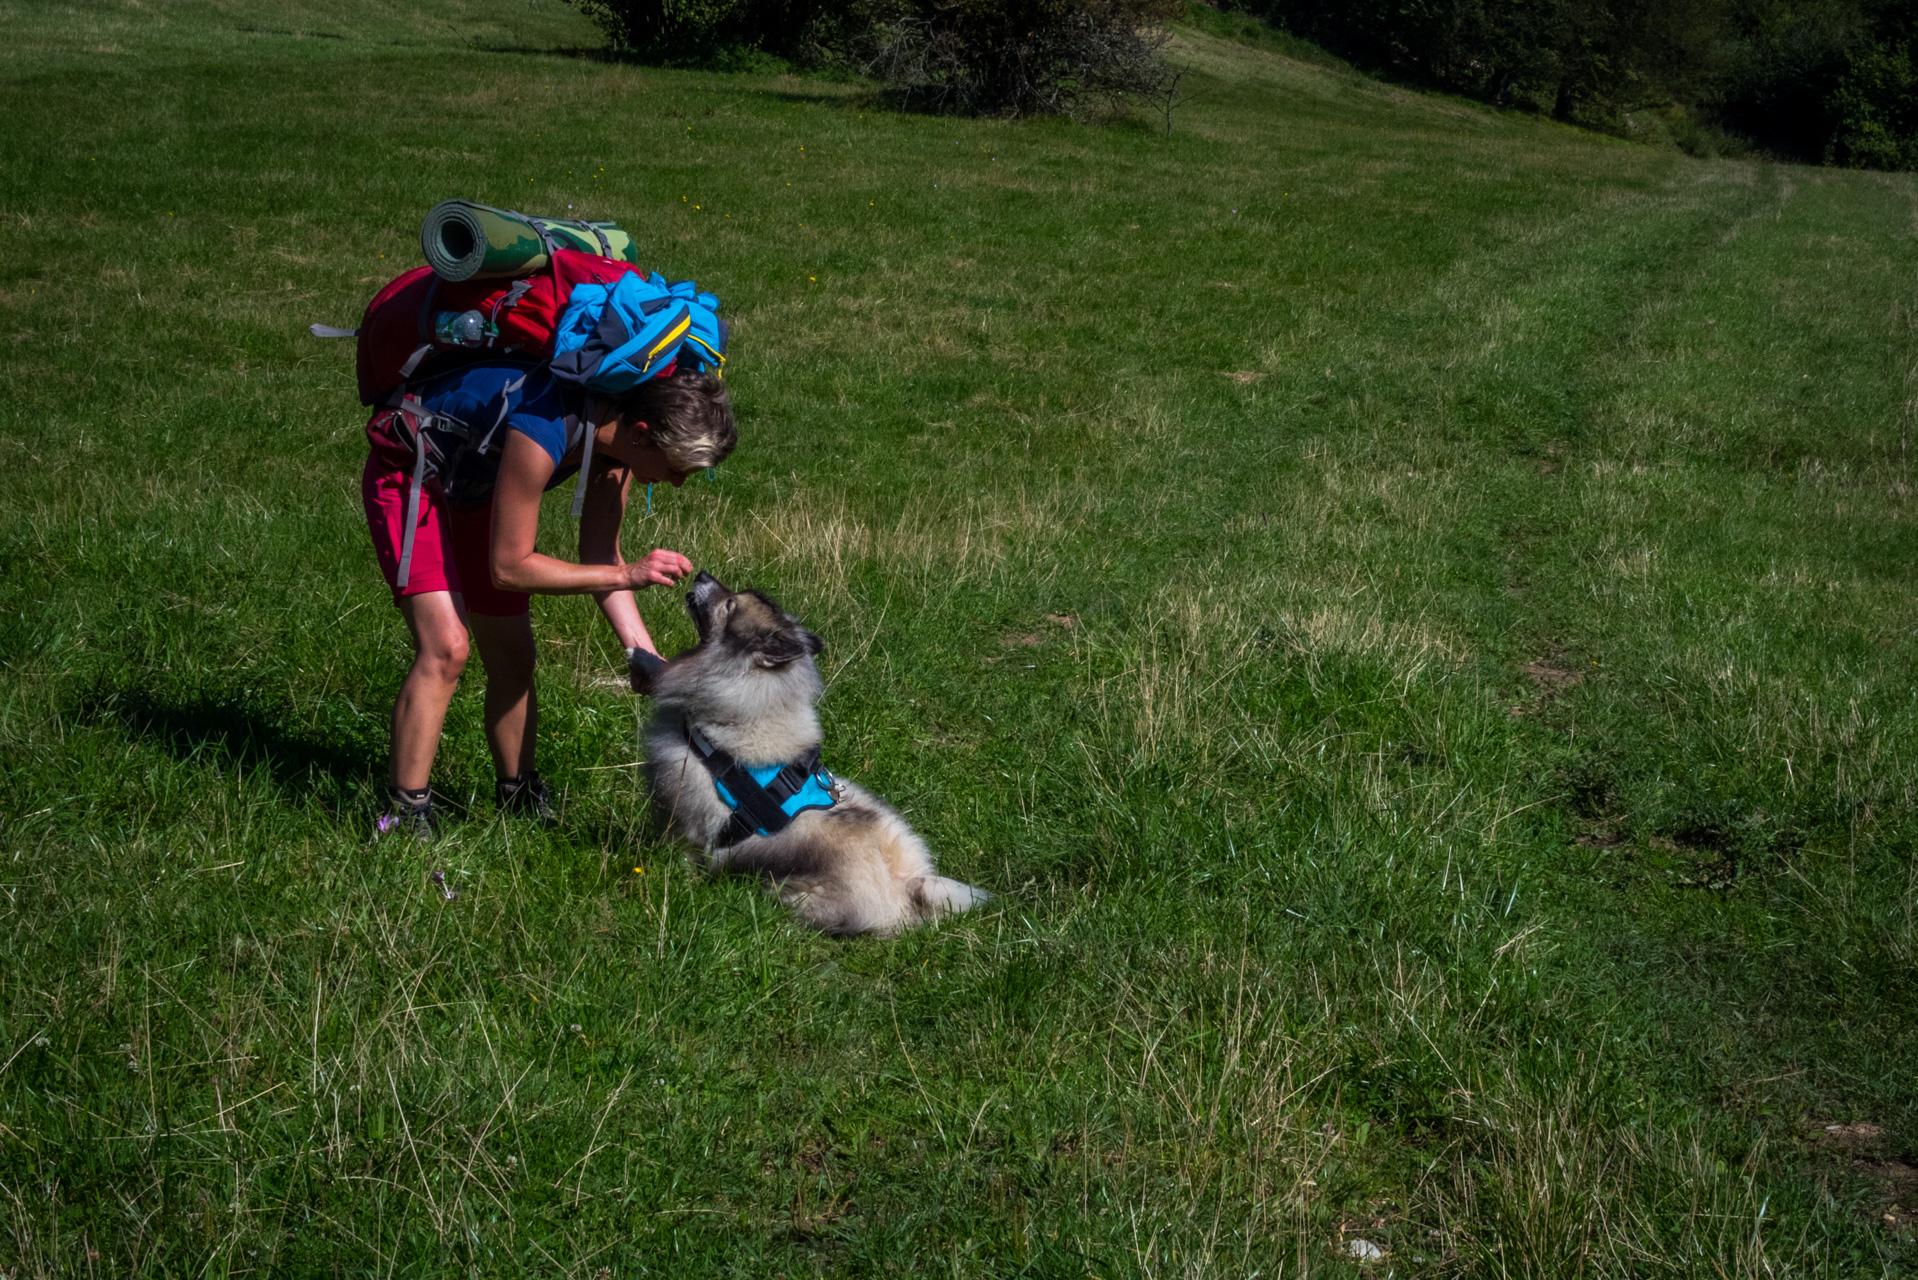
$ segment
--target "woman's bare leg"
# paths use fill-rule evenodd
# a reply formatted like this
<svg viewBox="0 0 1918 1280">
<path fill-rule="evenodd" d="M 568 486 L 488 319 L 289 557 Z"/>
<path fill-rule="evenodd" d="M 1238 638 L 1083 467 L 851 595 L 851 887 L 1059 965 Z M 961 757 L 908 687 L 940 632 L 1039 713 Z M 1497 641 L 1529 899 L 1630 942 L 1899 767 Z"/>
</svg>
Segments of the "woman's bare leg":
<svg viewBox="0 0 1918 1280">
<path fill-rule="evenodd" d="M 426 789 L 446 714 L 468 655 L 467 630 L 461 600 L 451 592 L 437 591 L 402 597 L 397 604 L 414 637 L 416 658 L 403 683 L 392 716 L 390 777 L 394 786 L 409 790 Z"/>
<path fill-rule="evenodd" d="M 467 619 L 486 673 L 484 719 L 498 779 L 514 779 L 534 769 L 537 707 L 534 677 L 536 649 L 528 615 L 495 618 L 472 613 Z"/>
</svg>

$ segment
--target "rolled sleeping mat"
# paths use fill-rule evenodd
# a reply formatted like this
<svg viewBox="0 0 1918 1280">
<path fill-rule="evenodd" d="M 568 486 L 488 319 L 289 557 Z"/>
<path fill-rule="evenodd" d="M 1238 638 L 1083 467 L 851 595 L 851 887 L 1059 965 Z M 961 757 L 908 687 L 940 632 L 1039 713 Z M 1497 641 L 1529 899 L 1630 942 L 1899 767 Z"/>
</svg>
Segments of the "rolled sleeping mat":
<svg viewBox="0 0 1918 1280">
<path fill-rule="evenodd" d="M 612 223 L 540 218 L 462 200 L 447 200 L 432 208 L 421 227 L 421 247 L 426 260 L 437 276 L 450 281 L 518 277 L 536 272 L 548 265 L 548 247 L 572 249 L 637 264 L 637 250 L 631 236 Z"/>
<path fill-rule="evenodd" d="M 555 249 L 572 249 L 638 265 L 637 248 L 631 236 L 611 222 L 533 218 L 533 222 L 545 232 Z"/>
</svg>

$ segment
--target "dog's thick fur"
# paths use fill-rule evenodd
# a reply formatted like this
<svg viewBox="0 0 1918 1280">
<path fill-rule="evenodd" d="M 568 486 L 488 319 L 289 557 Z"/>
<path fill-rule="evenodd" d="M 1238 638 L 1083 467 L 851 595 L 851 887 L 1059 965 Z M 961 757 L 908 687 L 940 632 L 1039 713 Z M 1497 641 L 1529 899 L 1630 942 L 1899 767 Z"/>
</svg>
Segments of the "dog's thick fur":
<svg viewBox="0 0 1918 1280">
<path fill-rule="evenodd" d="M 783 831 L 721 847 L 732 813 L 717 794 L 712 775 L 686 743 L 689 721 L 711 742 L 751 769 L 791 761 L 820 744 L 822 735 L 814 706 L 824 691 L 814 661 L 825 645 L 767 596 L 757 591 L 732 592 L 708 573 L 699 574 L 685 600 L 700 637 L 697 646 L 667 662 L 652 679 L 655 712 L 646 732 L 649 776 L 654 804 L 669 831 L 701 847 L 711 870 L 759 875 L 808 923 L 828 933 L 890 935 L 941 916 L 966 911 L 990 895 L 936 873 L 930 852 L 905 821 L 882 801 L 842 778 L 833 808 L 801 812 Z"/>
</svg>

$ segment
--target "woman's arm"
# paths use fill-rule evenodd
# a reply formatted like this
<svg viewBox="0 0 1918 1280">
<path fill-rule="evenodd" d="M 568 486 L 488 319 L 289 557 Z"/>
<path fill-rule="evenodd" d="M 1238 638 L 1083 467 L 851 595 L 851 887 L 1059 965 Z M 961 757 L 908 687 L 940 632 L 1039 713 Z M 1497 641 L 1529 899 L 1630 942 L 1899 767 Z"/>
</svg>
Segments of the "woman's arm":
<svg viewBox="0 0 1918 1280">
<path fill-rule="evenodd" d="M 572 564 L 535 551 L 541 495 L 555 467 L 551 459 L 536 443 L 517 431 L 507 431 L 495 490 L 491 558 L 494 584 L 501 589 L 551 595 L 615 593 L 655 585 L 670 585 L 693 570 L 689 560 L 675 552 L 660 549 L 633 563 Z"/>
<path fill-rule="evenodd" d="M 590 480 L 582 511 L 579 532 L 579 557 L 581 564 L 620 565 L 624 563 L 620 547 L 620 533 L 632 473 L 626 466 L 609 466 L 595 473 Z M 595 592 L 595 598 L 624 649 L 640 648 L 656 654 L 656 647 L 639 613 L 631 590 Z"/>
</svg>

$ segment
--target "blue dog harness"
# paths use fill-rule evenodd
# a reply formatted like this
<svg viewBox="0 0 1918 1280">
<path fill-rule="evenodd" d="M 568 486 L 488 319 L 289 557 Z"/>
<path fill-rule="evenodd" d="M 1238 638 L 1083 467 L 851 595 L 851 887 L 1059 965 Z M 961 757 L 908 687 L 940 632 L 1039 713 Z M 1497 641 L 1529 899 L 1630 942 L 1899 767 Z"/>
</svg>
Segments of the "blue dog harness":
<svg viewBox="0 0 1918 1280">
<path fill-rule="evenodd" d="M 686 728 L 688 746 L 712 775 L 717 795 L 733 813 L 722 843 L 732 845 L 756 835 L 771 836 L 785 829 L 798 814 L 810 810 L 831 808 L 837 803 L 839 784 L 822 765 L 817 746 L 795 761 L 750 769 L 710 742 L 688 721 Z"/>
</svg>

